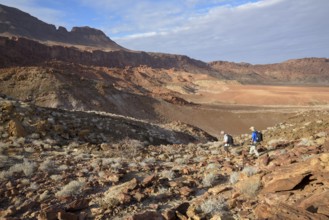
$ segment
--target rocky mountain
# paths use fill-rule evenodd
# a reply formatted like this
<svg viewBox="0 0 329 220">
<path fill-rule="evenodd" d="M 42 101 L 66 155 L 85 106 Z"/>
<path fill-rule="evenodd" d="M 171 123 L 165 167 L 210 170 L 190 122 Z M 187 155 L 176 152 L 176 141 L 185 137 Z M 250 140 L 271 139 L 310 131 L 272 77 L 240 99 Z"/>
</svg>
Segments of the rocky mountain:
<svg viewBox="0 0 329 220">
<path fill-rule="evenodd" d="M 101 31 L 93 28 L 87 27 L 73 27 L 71 31 L 67 31 L 66 28 L 60 26 L 57 30 L 56 25 L 48 24 L 26 13 L 15 8 L 5 6 L 0 4 L 0 36 L 12 36 L 23 37 L 40 41 L 46 43 L 56 44 L 60 43 L 64 44 L 86 46 L 98 48 L 102 48 L 108 50 L 124 50 L 126 49 L 117 44 L 108 37 Z"/>
<path fill-rule="evenodd" d="M 147 124 L 141 121 L 105 114 L 57 110 L 38 107 L 1 96 L 0 101 L 1 116 L 0 131 L 0 217 L 6 219 L 131 219 L 167 220 L 190 219 L 324 219 L 329 219 L 328 201 L 329 183 L 328 177 L 329 157 L 329 111 L 299 112 L 288 120 L 263 130 L 264 141 L 258 149 L 261 154 L 258 158 L 248 154 L 249 135 L 234 136 L 236 145 L 230 149 L 230 154 L 225 156 L 220 143 L 200 130 L 181 124 L 175 124 L 165 127 Z"/>
<path fill-rule="evenodd" d="M 254 65 L 246 63 L 235 63 L 231 62 L 219 61 L 211 62 L 210 65 L 215 69 L 219 71 L 224 76 L 228 78 L 233 79 L 245 84 L 274 84 L 297 85 L 329 85 L 329 59 L 325 58 L 305 58 L 301 59 L 289 60 L 285 62 L 273 64 L 261 65 Z"/>
<path fill-rule="evenodd" d="M 73 63 L 96 66 L 107 67 L 114 67 L 123 68 L 129 66 L 133 67 L 146 66 L 154 68 L 176 69 L 178 70 L 189 71 L 193 73 L 200 73 L 204 72 L 210 74 L 219 75 L 218 72 L 214 71 L 209 65 L 201 61 L 192 59 L 186 56 L 156 53 L 137 52 L 129 51 L 118 51 L 84 50 L 80 50 L 74 47 L 60 46 L 61 45 L 51 46 L 25 38 L 15 38 L 0 37 L 0 54 L 1 58 L 0 65 L 2 67 L 39 65 L 46 61 L 58 60 Z"/>
</svg>

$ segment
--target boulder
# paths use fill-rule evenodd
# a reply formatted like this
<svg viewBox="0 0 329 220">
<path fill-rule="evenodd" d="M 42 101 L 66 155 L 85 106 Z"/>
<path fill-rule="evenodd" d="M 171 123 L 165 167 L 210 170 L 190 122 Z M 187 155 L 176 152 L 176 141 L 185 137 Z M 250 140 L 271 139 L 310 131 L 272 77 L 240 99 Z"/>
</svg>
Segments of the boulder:
<svg viewBox="0 0 329 220">
<path fill-rule="evenodd" d="M 322 210 L 324 210 L 323 207 L 326 206 L 328 207 L 329 203 L 329 191 L 324 191 L 326 192 L 320 192 L 313 195 L 311 195 L 307 198 L 299 202 L 298 207 L 307 210 L 311 212 L 318 212 L 320 206 Z"/>
<path fill-rule="evenodd" d="M 9 121 L 8 126 L 8 132 L 11 136 L 20 137 L 25 137 L 27 136 L 27 132 L 26 130 L 20 121 L 16 119 L 13 119 Z"/>
</svg>

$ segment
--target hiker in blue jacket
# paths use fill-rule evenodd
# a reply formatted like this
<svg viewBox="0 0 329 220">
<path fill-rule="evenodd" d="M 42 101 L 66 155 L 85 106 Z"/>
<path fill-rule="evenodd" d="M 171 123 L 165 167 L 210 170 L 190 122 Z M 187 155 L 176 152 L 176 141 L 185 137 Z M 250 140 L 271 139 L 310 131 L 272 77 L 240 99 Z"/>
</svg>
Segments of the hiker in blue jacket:
<svg viewBox="0 0 329 220">
<path fill-rule="evenodd" d="M 257 146 L 259 143 L 259 141 L 257 137 L 257 133 L 256 129 L 252 126 L 251 128 L 250 126 L 250 129 L 252 132 L 251 136 L 252 144 L 250 147 L 249 154 L 255 154 L 258 158 L 259 156 L 259 154 L 257 150 Z"/>
</svg>

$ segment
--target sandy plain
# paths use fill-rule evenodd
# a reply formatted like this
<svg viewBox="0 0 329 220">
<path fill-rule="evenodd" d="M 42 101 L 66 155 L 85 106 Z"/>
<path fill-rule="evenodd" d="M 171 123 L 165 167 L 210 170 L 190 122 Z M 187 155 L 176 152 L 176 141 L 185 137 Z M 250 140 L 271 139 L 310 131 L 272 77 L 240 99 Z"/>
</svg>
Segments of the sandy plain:
<svg viewBox="0 0 329 220">
<path fill-rule="evenodd" d="M 167 118 L 173 120 L 177 120 L 194 125 L 203 129 L 213 135 L 220 138 L 220 132 L 223 130 L 236 135 L 250 133 L 249 128 L 253 126 L 260 130 L 273 126 L 302 111 L 313 110 L 329 109 L 329 87 L 299 86 L 247 85 L 226 84 L 226 85 L 213 83 L 209 85 L 209 81 L 208 83 L 198 87 L 195 94 L 182 94 L 183 98 L 196 104 L 188 106 L 156 106 L 157 110 L 161 112 Z"/>
</svg>

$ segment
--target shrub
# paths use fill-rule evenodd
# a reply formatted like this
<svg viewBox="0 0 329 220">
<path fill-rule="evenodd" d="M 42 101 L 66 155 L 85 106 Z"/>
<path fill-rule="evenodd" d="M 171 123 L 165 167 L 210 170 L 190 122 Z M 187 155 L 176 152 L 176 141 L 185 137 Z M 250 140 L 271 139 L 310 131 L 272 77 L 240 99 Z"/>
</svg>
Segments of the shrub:
<svg viewBox="0 0 329 220">
<path fill-rule="evenodd" d="M 41 194 L 39 195 L 39 199 L 40 201 L 44 201 L 45 199 L 49 198 L 49 192 L 50 191 L 46 190 Z"/>
<path fill-rule="evenodd" d="M 102 178 L 105 176 L 105 172 L 104 171 L 100 171 L 99 173 L 98 171 L 98 176 Z"/>
<path fill-rule="evenodd" d="M 217 175 L 216 175 L 213 173 L 209 173 L 205 175 L 202 181 L 203 186 L 208 187 L 212 186 L 215 182 L 217 179 Z"/>
<path fill-rule="evenodd" d="M 64 164 L 62 166 L 61 164 L 58 168 L 57 166 L 57 170 L 62 171 L 64 171 L 68 169 L 68 166 Z"/>
<path fill-rule="evenodd" d="M 39 169 L 46 172 L 54 171 L 55 167 L 56 169 L 54 161 L 52 161 L 52 160 L 48 158 L 49 159 L 47 159 L 43 162 L 40 164 Z"/>
<path fill-rule="evenodd" d="M 21 137 L 17 139 L 16 142 L 20 145 L 21 145 L 25 143 L 25 138 L 23 137 Z"/>
<path fill-rule="evenodd" d="M 25 186 L 30 184 L 30 180 L 25 178 L 20 180 L 21 184 Z"/>
<path fill-rule="evenodd" d="M 8 157 L 4 155 L 0 155 L 0 168 L 4 167 L 8 160 Z"/>
<path fill-rule="evenodd" d="M 39 188 L 38 184 L 33 182 L 34 183 L 31 183 L 29 188 L 33 190 L 38 190 Z"/>
<path fill-rule="evenodd" d="M 19 164 L 16 164 L 9 168 L 7 175 L 8 177 L 12 176 L 13 173 L 18 172 L 22 172 L 27 176 L 31 176 L 33 173 L 36 167 L 36 163 L 32 162 L 30 162 L 26 159 L 24 159 L 23 163 Z"/>
<path fill-rule="evenodd" d="M 174 171 L 170 170 L 165 170 L 161 172 L 160 176 L 166 178 L 170 179 L 168 180 L 173 180 L 175 177 L 176 176 Z"/>
<path fill-rule="evenodd" d="M 83 184 L 85 183 L 74 180 L 72 181 L 66 185 L 62 187 L 62 189 L 55 194 L 55 197 L 60 198 L 58 197 L 74 196 L 80 194 L 83 186 L 85 185 Z"/>
<path fill-rule="evenodd" d="M 12 175 L 12 173 L 8 171 L 1 171 L 0 174 L 0 180 L 4 180 L 10 178 Z"/>
<path fill-rule="evenodd" d="M 144 159 L 143 163 L 144 162 L 148 164 L 153 164 L 157 161 L 156 160 L 154 157 L 151 157 Z"/>
<path fill-rule="evenodd" d="M 62 179 L 62 176 L 60 175 L 51 175 L 50 178 L 55 181 L 58 181 Z"/>
<path fill-rule="evenodd" d="M 27 147 L 23 149 L 26 151 L 24 152 L 31 153 L 35 152 L 34 148 L 30 147 Z"/>
<path fill-rule="evenodd" d="M 250 178 L 246 180 L 240 186 L 240 192 L 248 196 L 248 197 L 252 197 L 256 196 L 256 192 L 257 192 L 261 185 L 260 179 Z"/>
<path fill-rule="evenodd" d="M 219 155 L 220 153 L 220 151 L 218 150 L 211 150 L 211 155 Z"/>
<path fill-rule="evenodd" d="M 182 165 L 183 164 L 187 164 L 188 160 L 189 159 L 182 158 L 179 158 L 175 159 L 175 162 L 178 164 Z"/>
<path fill-rule="evenodd" d="M 4 143 L 0 142 L 0 153 L 2 153 L 5 149 L 9 148 L 9 144 L 8 143 Z"/>
<path fill-rule="evenodd" d="M 206 168 L 207 170 L 211 169 L 215 169 L 219 168 L 219 165 L 218 165 L 214 163 L 209 163 L 211 164 L 208 164 Z"/>
<path fill-rule="evenodd" d="M 244 167 L 242 171 L 242 173 L 246 174 L 248 177 L 249 177 L 257 173 L 258 172 L 257 168 L 249 166 L 245 167 Z"/>
<path fill-rule="evenodd" d="M 310 146 L 315 145 L 314 141 L 307 138 L 302 138 L 298 144 L 296 145 L 299 146 Z"/>
<path fill-rule="evenodd" d="M 238 172 L 234 172 L 230 175 L 230 179 L 229 180 L 231 184 L 234 184 L 239 181 L 239 173 Z"/>
<path fill-rule="evenodd" d="M 227 206 L 225 201 L 224 198 L 211 198 L 211 199 L 204 201 L 200 206 L 201 209 L 203 213 L 208 214 L 212 214 L 219 213 L 226 210 Z"/>
</svg>

